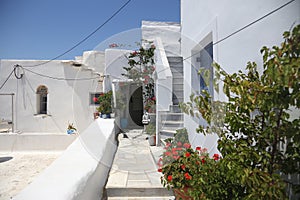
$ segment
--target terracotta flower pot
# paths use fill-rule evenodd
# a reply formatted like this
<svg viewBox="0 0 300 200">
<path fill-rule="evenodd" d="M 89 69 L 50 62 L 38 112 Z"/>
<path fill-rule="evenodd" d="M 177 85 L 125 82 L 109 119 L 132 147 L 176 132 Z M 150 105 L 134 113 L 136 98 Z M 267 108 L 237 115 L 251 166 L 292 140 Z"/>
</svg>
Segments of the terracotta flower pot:
<svg viewBox="0 0 300 200">
<path fill-rule="evenodd" d="M 190 188 L 189 187 L 185 187 L 183 188 L 175 188 L 173 189 L 175 196 L 176 200 L 193 200 L 193 198 L 192 197 L 188 195 L 188 190 L 190 190 Z"/>
</svg>

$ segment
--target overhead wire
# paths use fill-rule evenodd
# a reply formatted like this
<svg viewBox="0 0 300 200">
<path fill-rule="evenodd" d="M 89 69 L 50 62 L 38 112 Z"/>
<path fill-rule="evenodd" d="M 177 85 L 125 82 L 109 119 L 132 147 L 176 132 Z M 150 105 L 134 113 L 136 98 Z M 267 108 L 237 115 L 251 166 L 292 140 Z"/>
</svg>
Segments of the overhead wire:
<svg viewBox="0 0 300 200">
<path fill-rule="evenodd" d="M 240 32 L 245 29 L 255 24 L 265 18 L 278 11 L 295 1 L 296 0 L 292 0 L 288 2 L 275 9 L 259 18 L 248 24 L 237 30 L 223 38 L 219 40 L 214 43 L 213 42 L 213 47 L 214 46 L 226 40 Z M 184 61 L 198 54 L 199 53 L 200 53 L 200 51 L 198 52 L 193 54 L 192 55 L 185 58 L 182 60 Z"/>
<path fill-rule="evenodd" d="M 11 76 L 14 72 L 14 71 L 13 69 L 9 75 L 8 75 L 6 79 L 0 87 L 0 91 L 2 89 Z"/>
<path fill-rule="evenodd" d="M 23 69 L 25 70 L 36 75 L 46 78 L 57 80 L 75 81 L 79 81 L 92 80 L 97 79 L 100 77 L 86 78 L 70 78 L 56 77 L 43 74 L 35 72 L 29 69 L 25 68 Z"/>
<path fill-rule="evenodd" d="M 71 51 L 80 45 L 87 40 L 98 31 L 110 21 L 120 12 L 133 0 L 129 0 L 126 2 L 116 11 L 105 21 L 92 32 L 80 41 L 70 48 L 64 52 L 49 60 L 35 65 L 23 66 L 24 67 L 35 67 L 43 65 L 53 61 L 63 56 Z"/>
<path fill-rule="evenodd" d="M 276 12 L 290 4 L 296 0 L 292 0 L 288 2 L 275 9 L 259 18 L 248 24 L 237 30 L 223 38 L 219 40 L 214 43 L 213 42 L 213 47 L 214 46 L 226 40 L 240 32 L 245 29 L 255 24 L 265 18 Z M 202 51 L 196 51 L 198 52 L 194 53 L 187 57 L 182 60 L 183 61 L 174 62 L 173 65 L 179 64 L 184 61 L 187 60 L 200 53 Z M 226 74 L 226 71 L 220 66 L 219 65 L 220 69 L 222 69 Z M 295 23 L 294 21 L 293 25 Z"/>
<path fill-rule="evenodd" d="M 24 66 L 25 70 L 37 75 L 47 78 L 49 78 L 57 80 L 90 80 L 98 78 L 99 77 L 91 78 L 82 78 L 78 79 L 74 78 L 63 78 L 50 76 L 35 72 L 25 68 L 28 67 L 34 67 L 38 66 L 43 65 L 57 59 L 58 58 L 64 55 L 72 50 L 78 46 L 85 41 L 94 34 L 100 29 L 107 23 L 116 15 L 128 4 L 129 4 L 131 0 L 128 0 L 125 4 L 118 9 L 115 13 L 102 24 L 96 29 L 86 37 L 71 48 L 63 53 L 48 61 L 39 64 L 28 66 Z M 248 24 L 230 34 L 214 43 L 213 42 L 213 46 L 214 46 L 226 40 L 240 32 L 245 29 L 255 24 L 263 19 L 280 10 L 295 1 L 296 0 L 292 0 L 288 2 L 275 9 L 259 18 Z M 200 53 L 200 51 L 182 59 L 183 62 L 184 61 Z M 8 80 L 6 80 L 2 86 L 1 85 L 0 90 L 6 82 Z M 10 75 L 7 79 L 12 75 L 10 73 Z M 179 64 L 181 61 L 178 62 Z M 177 63 L 172 63 L 175 64 Z"/>
</svg>

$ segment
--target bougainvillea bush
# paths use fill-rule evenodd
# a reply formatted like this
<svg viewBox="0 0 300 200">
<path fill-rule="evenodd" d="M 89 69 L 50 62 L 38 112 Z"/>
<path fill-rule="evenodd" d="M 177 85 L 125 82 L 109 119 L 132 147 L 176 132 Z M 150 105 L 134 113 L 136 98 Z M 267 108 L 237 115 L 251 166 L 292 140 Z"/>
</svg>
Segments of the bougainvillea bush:
<svg viewBox="0 0 300 200">
<path fill-rule="evenodd" d="M 128 60 L 128 64 L 129 66 L 122 68 L 127 72 L 122 74 L 124 76 L 128 78 L 128 79 L 132 79 L 135 83 L 142 86 L 143 88 L 143 98 L 145 110 L 147 111 L 150 109 L 151 112 L 155 111 L 156 106 L 156 102 L 154 88 L 154 82 L 153 75 L 155 71 L 155 64 L 154 57 L 155 49 L 156 49 L 155 45 L 148 41 L 144 41 L 144 45 L 139 48 L 138 50 L 131 52 L 127 58 Z"/>
<path fill-rule="evenodd" d="M 295 200 L 299 194 L 299 181 L 292 181 L 300 175 L 300 113 L 300 76 L 300 25 L 296 25 L 292 31 L 283 33 L 284 40 L 280 46 L 275 46 L 271 48 L 263 47 L 261 51 L 263 59 L 262 73 L 259 71 L 256 63 L 248 63 L 245 73 L 241 71 L 228 75 L 219 65 L 215 64 L 215 83 L 221 80 L 223 84 L 223 91 L 227 98 L 227 102 L 215 101 L 205 90 L 201 96 L 191 95 L 190 102 L 181 104 L 182 111 L 194 115 L 200 115 L 209 123 L 207 127 L 199 126 L 197 131 L 204 134 L 215 133 L 219 134 L 218 148 L 222 155 L 222 159 L 218 162 L 214 168 L 207 169 L 205 175 L 199 174 L 200 184 L 194 185 L 195 191 L 202 190 L 208 199 L 288 199 L 293 192 Z M 195 194 L 195 198 L 199 198 L 199 194 Z M 285 177 L 295 177 L 290 179 Z"/>
</svg>

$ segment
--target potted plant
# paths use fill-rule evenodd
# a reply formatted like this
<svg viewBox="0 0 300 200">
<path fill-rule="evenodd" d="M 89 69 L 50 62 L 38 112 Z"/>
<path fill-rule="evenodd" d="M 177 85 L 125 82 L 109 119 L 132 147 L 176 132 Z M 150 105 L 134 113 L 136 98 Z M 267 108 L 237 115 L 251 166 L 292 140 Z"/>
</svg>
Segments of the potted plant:
<svg viewBox="0 0 300 200">
<path fill-rule="evenodd" d="M 211 158 L 209 155 L 206 148 L 196 147 L 196 150 L 192 149 L 190 144 L 170 139 L 166 144 L 164 152 L 158 163 L 159 167 L 158 171 L 162 173 L 163 175 L 161 179 L 162 184 L 169 189 L 173 189 L 176 199 L 183 199 L 187 200 L 200 199 L 205 199 L 205 193 L 200 193 L 196 191 L 200 182 L 205 182 L 206 173 L 209 177 L 209 170 L 215 168 L 220 157 L 218 154 L 214 154 Z"/>
<path fill-rule="evenodd" d="M 69 123 L 67 128 L 67 132 L 68 134 L 72 134 L 76 133 L 77 130 L 73 124 L 74 123 Z"/>
<path fill-rule="evenodd" d="M 150 146 L 155 146 L 156 144 L 156 128 L 155 124 L 149 123 L 151 124 L 146 125 L 145 132 L 149 135 L 148 140 Z"/>
<path fill-rule="evenodd" d="M 99 106 L 97 108 L 98 112 L 102 113 L 101 114 L 101 117 L 104 118 L 110 118 L 110 114 L 112 111 L 112 91 L 110 91 L 106 93 L 101 93 L 99 97 L 98 98 Z"/>
</svg>

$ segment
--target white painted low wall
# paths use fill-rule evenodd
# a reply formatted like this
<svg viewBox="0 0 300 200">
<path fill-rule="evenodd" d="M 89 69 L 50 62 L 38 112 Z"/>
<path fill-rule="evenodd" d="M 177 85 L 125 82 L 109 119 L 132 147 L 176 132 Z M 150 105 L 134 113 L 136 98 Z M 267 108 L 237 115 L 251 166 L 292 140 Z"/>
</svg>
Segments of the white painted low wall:
<svg viewBox="0 0 300 200">
<path fill-rule="evenodd" d="M 56 134 L 46 133 L 24 133 L 20 134 L 14 133 L 1 133 L 0 136 L 0 152 L 17 152 L 40 151 L 63 151 L 75 140 L 77 136 L 75 134 L 69 135 L 66 133 L 64 134 L 60 133 Z"/>
<path fill-rule="evenodd" d="M 39 199 L 48 200 L 98 200 L 102 198 L 103 190 L 110 169 L 117 146 L 115 138 L 114 119 L 97 119 L 68 147 L 64 153 L 47 168 L 44 172 L 19 194 L 12 199 L 17 200 L 35 200 Z"/>
</svg>

